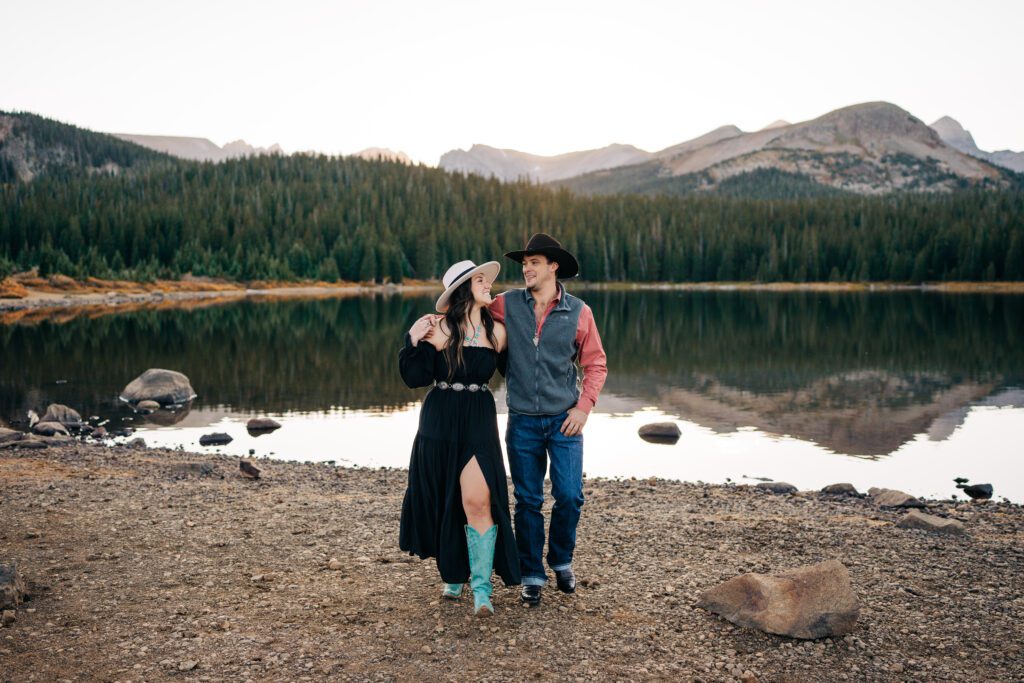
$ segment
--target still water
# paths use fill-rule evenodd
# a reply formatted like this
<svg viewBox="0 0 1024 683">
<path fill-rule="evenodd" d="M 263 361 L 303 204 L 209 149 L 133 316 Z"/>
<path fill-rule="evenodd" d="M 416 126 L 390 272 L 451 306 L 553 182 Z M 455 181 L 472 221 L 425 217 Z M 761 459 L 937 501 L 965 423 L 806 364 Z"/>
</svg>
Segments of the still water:
<svg viewBox="0 0 1024 683">
<path fill-rule="evenodd" d="M 585 431 L 585 471 L 589 477 L 670 477 L 690 481 L 756 483 L 759 478 L 787 481 L 804 490 L 846 480 L 864 491 L 870 486 L 897 487 L 917 495 L 946 498 L 955 495 L 954 476 L 994 485 L 996 497 L 1024 503 L 1024 297 L 1012 295 L 955 295 L 928 293 L 831 293 L 620 291 L 580 291 L 593 310 L 608 354 L 609 379 Z M 334 461 L 340 465 L 405 467 L 415 430 L 419 403 L 425 391 L 406 389 L 397 372 L 397 351 L 406 328 L 433 305 L 431 296 L 383 295 L 308 300 L 244 301 L 109 313 L 85 310 L 44 318 L 10 316 L 0 322 L 0 423 L 17 423 L 31 409 L 41 413 L 50 401 L 67 404 L 84 414 L 135 428 L 148 444 L 199 450 L 198 437 L 213 431 L 228 432 L 235 440 L 219 451 L 292 460 Z M 134 414 L 116 398 L 128 382 L 150 366 L 178 370 L 189 376 L 198 396 L 189 409 L 146 417 Z M 658 421 L 676 421 L 683 435 L 676 445 L 649 444 L 636 435 L 640 425 Z M 284 425 L 272 434 L 254 437 L 244 430 L 247 419 L 266 414 Z M 504 394 L 496 377 L 498 407 L 504 413 Z"/>
</svg>

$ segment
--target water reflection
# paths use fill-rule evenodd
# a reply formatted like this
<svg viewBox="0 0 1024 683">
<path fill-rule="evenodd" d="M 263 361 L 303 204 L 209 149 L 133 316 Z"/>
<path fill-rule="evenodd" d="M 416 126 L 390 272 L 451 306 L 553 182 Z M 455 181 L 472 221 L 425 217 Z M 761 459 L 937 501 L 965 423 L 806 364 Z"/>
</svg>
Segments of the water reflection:
<svg viewBox="0 0 1024 683">
<path fill-rule="evenodd" d="M 1024 296 L 905 293 L 645 292 L 588 291 L 583 294 L 595 312 L 609 357 L 610 377 L 597 411 L 630 415 L 647 406 L 721 434 L 746 429 L 813 443 L 835 453 L 872 457 L 888 455 L 921 436 L 933 440 L 947 439 L 963 422 L 971 406 L 1021 406 L 1024 377 Z M 84 414 L 145 424 L 115 400 L 120 389 L 150 366 L 184 371 L 199 394 L 189 424 L 214 414 L 291 414 L 362 411 L 387 414 L 417 401 L 423 392 L 407 390 L 396 373 L 396 351 L 403 333 L 417 316 L 431 309 L 430 296 L 376 296 L 265 303 L 238 301 L 192 310 L 144 310 L 98 317 L 68 317 L 0 326 L 3 366 L 0 372 L 0 416 L 9 421 L 54 401 L 71 405 Z"/>
</svg>

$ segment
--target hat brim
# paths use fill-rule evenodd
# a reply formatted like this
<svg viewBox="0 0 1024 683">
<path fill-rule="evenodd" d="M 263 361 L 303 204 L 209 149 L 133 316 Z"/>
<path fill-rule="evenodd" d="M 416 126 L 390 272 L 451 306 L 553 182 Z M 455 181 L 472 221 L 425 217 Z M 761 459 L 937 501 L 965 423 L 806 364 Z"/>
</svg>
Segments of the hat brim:
<svg viewBox="0 0 1024 683">
<path fill-rule="evenodd" d="M 568 279 L 578 275 L 579 267 L 577 260 L 572 254 L 563 249 L 555 247 L 544 247 L 544 248 L 533 250 L 524 250 L 508 252 L 504 256 L 521 264 L 527 255 L 538 254 L 543 255 L 553 261 L 557 262 L 559 265 L 556 275 L 558 279 Z"/>
<path fill-rule="evenodd" d="M 463 274 L 449 285 L 436 301 L 435 308 L 438 312 L 443 313 L 448 310 L 448 302 L 451 296 L 460 285 L 472 278 L 475 274 L 483 272 L 490 283 L 493 283 L 500 271 L 501 265 L 496 261 L 491 261 L 480 265 Z"/>
</svg>

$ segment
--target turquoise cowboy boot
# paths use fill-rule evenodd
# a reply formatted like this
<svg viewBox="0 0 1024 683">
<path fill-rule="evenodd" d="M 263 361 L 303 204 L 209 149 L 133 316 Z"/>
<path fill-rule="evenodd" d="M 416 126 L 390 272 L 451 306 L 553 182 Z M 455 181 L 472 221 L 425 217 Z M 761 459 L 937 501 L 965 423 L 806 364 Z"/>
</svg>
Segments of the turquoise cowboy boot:
<svg viewBox="0 0 1024 683">
<path fill-rule="evenodd" d="M 496 525 L 491 527 L 482 535 L 467 524 L 465 527 L 470 565 L 470 584 L 473 591 L 474 601 L 474 614 L 481 617 L 493 615 L 494 611 L 490 598 L 492 593 L 491 576 L 493 568 L 494 553 L 497 533 Z"/>
<path fill-rule="evenodd" d="M 445 583 L 442 593 L 442 598 L 450 600 L 456 600 L 460 598 L 462 594 L 464 584 L 455 584 Z"/>
</svg>

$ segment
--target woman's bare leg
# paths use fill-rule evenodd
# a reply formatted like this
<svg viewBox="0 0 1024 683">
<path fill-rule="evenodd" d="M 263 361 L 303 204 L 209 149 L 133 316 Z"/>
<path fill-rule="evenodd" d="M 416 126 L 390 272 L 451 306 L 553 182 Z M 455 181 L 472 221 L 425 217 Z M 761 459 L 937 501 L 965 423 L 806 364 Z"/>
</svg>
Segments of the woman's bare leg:
<svg viewBox="0 0 1024 683">
<path fill-rule="evenodd" d="M 462 501 L 468 524 L 479 533 L 483 534 L 494 525 L 491 510 L 490 491 L 477 460 L 474 455 L 465 466 L 460 476 L 460 484 L 462 496 Z"/>
</svg>

